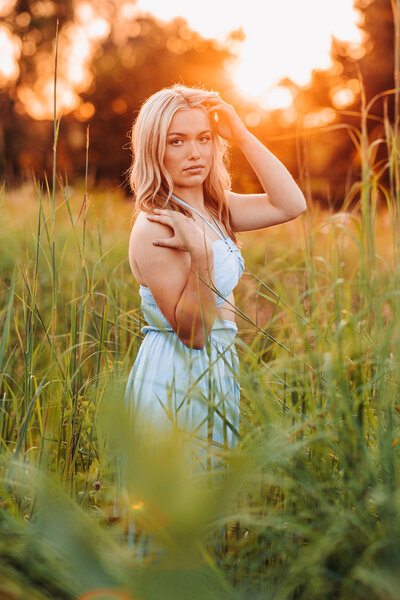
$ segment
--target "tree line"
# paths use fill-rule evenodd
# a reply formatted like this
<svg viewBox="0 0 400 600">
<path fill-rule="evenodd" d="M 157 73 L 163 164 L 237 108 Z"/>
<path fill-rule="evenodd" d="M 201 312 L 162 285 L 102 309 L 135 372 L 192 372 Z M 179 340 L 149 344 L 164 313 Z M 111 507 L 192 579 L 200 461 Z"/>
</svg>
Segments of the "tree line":
<svg viewBox="0 0 400 600">
<path fill-rule="evenodd" d="M 79 90 L 80 105 L 73 110 L 65 111 L 61 119 L 58 146 L 58 170 L 71 181 L 83 176 L 85 168 L 85 146 L 87 125 L 90 133 L 89 174 L 93 185 L 119 185 L 129 194 L 125 176 L 131 160 L 129 133 L 132 123 L 144 99 L 162 87 L 178 83 L 203 86 L 218 91 L 224 99 L 233 104 L 252 132 L 281 159 L 296 179 L 303 184 L 307 181 L 307 192 L 316 201 L 338 207 L 361 173 L 352 127 L 360 128 L 361 93 L 360 82 L 364 88 L 367 102 L 377 95 L 394 87 L 394 17 L 391 0 L 356 0 L 355 5 L 359 12 L 364 39 L 361 48 L 334 38 L 331 47 L 332 67 L 327 70 L 314 70 L 309 84 L 301 87 L 286 77 L 280 83 L 291 91 L 296 119 L 286 119 L 284 109 L 263 111 L 240 95 L 229 75 L 229 66 L 234 61 L 243 36 L 241 30 L 232 33 L 225 43 L 203 38 L 180 17 L 165 23 L 148 14 L 132 17 L 129 27 L 122 31 L 118 14 L 118 6 L 110 0 L 104 4 L 102 15 L 109 25 L 106 35 L 93 46 L 89 67 L 90 79 Z M 17 185 L 33 173 L 40 178 L 52 169 L 53 124 L 51 118 L 33 118 L 30 113 L 28 90 L 35 86 L 44 67 L 49 70 L 54 63 L 55 22 L 58 18 L 60 34 L 76 21 L 76 5 L 71 1 L 19 0 L 0 19 L 0 25 L 7 28 L 20 42 L 19 75 L 12 81 L 0 81 L 0 176 L 9 185 Z M 390 94 L 376 99 L 367 122 L 371 140 L 384 136 L 384 115 L 394 123 L 394 97 Z M 234 175 L 233 186 L 236 191 L 256 191 L 260 189 L 256 178 L 239 152 L 232 148 L 231 163 Z M 384 164 L 387 149 L 380 143 L 375 160 Z M 260 57 L 260 78 L 268 63 L 274 57 Z"/>
</svg>

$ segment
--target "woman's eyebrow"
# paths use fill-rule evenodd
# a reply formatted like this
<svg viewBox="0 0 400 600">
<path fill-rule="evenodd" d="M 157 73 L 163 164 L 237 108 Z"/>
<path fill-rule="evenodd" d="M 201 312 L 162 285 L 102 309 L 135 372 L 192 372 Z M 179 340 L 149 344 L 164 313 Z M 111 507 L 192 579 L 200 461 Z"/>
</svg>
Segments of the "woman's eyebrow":
<svg viewBox="0 0 400 600">
<path fill-rule="evenodd" d="M 186 133 L 176 132 L 172 132 L 168 134 L 168 138 L 169 136 L 178 135 L 183 137 L 188 135 Z M 196 135 L 201 135 L 205 133 L 211 133 L 211 130 L 209 129 L 202 131 L 198 134 Z"/>
</svg>

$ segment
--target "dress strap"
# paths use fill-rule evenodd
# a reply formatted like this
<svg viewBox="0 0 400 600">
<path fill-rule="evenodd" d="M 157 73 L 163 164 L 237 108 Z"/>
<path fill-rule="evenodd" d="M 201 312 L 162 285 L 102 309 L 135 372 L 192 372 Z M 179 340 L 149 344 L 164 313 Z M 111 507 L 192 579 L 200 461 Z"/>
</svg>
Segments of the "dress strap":
<svg viewBox="0 0 400 600">
<path fill-rule="evenodd" d="M 176 200 L 184 205 L 198 214 L 221 239 L 225 240 L 227 239 L 218 223 L 214 217 L 215 216 L 211 215 L 214 221 L 218 227 L 220 231 L 220 232 L 195 208 L 183 200 L 172 194 L 172 197 Z"/>
<path fill-rule="evenodd" d="M 227 235 L 226 237 L 225 234 L 218 222 L 212 214 L 211 213 L 211 217 L 212 217 L 214 221 L 221 233 L 224 239 L 227 239 Z"/>
</svg>

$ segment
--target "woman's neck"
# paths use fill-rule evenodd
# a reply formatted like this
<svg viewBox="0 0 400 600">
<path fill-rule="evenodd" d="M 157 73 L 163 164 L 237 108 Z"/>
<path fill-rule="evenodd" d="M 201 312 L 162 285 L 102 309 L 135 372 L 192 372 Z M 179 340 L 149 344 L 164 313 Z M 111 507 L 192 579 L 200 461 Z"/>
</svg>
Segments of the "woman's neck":
<svg viewBox="0 0 400 600">
<path fill-rule="evenodd" d="M 173 193 L 179 198 L 183 200 L 191 206 L 195 208 L 200 211 L 204 211 L 205 209 L 204 197 L 203 188 L 183 188 L 175 187 Z"/>
</svg>

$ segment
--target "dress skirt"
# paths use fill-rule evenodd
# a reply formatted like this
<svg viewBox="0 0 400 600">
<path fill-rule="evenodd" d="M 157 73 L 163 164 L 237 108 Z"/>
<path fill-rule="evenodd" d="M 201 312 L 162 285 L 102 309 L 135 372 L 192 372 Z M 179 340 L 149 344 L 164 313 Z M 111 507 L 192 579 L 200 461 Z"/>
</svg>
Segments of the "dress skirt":
<svg viewBox="0 0 400 600">
<path fill-rule="evenodd" d="M 156 426 L 173 425 L 216 447 L 231 448 L 236 446 L 238 438 L 240 399 L 240 389 L 238 380 L 239 362 L 235 346 L 237 327 L 232 320 L 216 319 L 204 349 L 193 349 L 185 346 L 171 328 L 160 328 L 149 325 L 141 330 L 146 333 L 128 378 L 125 395 L 125 403 L 130 415 L 141 418 L 149 418 Z"/>
<path fill-rule="evenodd" d="M 239 372 L 239 361 L 235 345 L 237 325 L 231 320 L 216 319 L 204 349 L 192 349 L 184 345 L 170 327 L 157 327 L 149 324 L 141 330 L 145 335 L 128 378 L 125 394 L 125 403 L 130 419 L 139 419 L 140 423 L 148 420 L 151 424 L 165 431 L 176 427 L 189 435 L 190 463 L 197 470 L 224 469 L 226 450 L 236 447 L 238 440 L 240 401 Z M 130 547 L 136 547 L 138 554 L 146 555 L 142 542 L 138 545 L 135 520 L 130 520 L 128 538 Z"/>
</svg>

